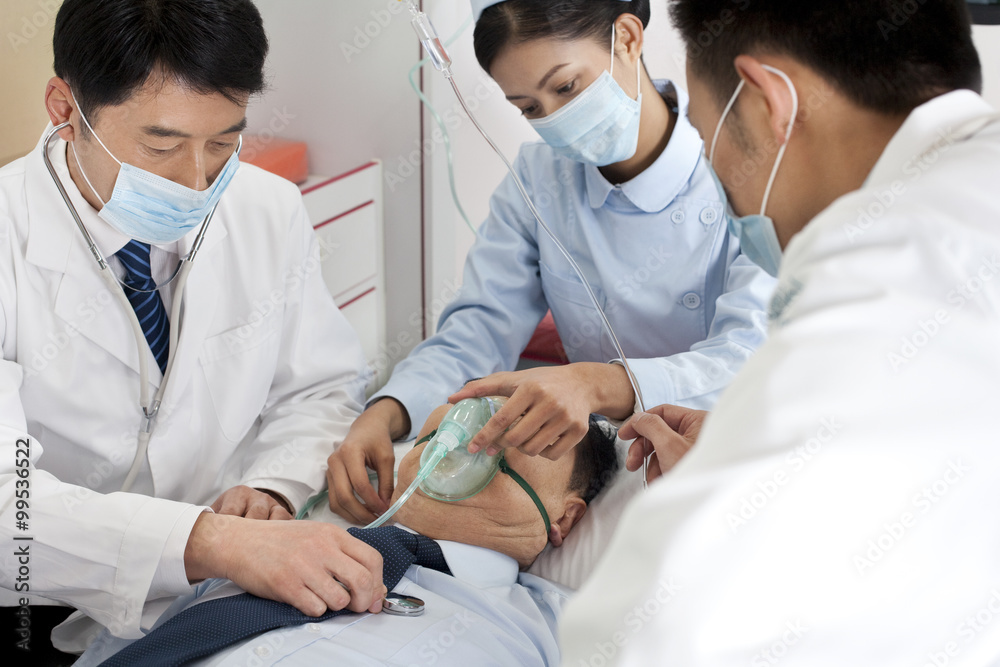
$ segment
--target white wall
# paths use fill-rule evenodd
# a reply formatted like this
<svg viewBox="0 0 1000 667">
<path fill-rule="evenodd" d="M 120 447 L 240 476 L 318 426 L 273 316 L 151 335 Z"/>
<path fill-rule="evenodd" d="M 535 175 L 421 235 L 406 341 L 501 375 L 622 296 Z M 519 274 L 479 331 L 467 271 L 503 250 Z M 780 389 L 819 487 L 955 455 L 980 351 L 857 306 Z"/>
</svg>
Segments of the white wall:
<svg viewBox="0 0 1000 667">
<path fill-rule="evenodd" d="M 973 36 L 983 65 L 984 83 L 984 97 L 994 106 L 1000 109 L 1000 26 L 985 26 L 975 25 L 973 29 Z"/>
<path fill-rule="evenodd" d="M 54 0 L 4 0 L 0 7 L 0 65 L 0 119 L 0 166 L 29 152 L 37 143 L 48 121 L 43 102 L 47 81 L 53 76 L 52 38 L 55 14 L 60 4 Z"/>
<path fill-rule="evenodd" d="M 282 137 L 308 141 L 313 174 L 336 175 L 377 158 L 384 162 L 386 175 L 398 175 L 400 160 L 408 161 L 415 150 L 415 161 L 399 180 L 391 178 L 385 189 L 385 259 L 387 270 L 387 344 L 383 359 L 391 365 L 400 360 L 421 339 L 421 201 L 419 101 L 410 89 L 406 74 L 419 57 L 419 44 L 409 24 L 409 14 L 398 0 L 255 0 L 264 17 L 271 44 L 269 67 L 272 88 L 249 112 L 252 133 L 270 130 Z"/>
</svg>

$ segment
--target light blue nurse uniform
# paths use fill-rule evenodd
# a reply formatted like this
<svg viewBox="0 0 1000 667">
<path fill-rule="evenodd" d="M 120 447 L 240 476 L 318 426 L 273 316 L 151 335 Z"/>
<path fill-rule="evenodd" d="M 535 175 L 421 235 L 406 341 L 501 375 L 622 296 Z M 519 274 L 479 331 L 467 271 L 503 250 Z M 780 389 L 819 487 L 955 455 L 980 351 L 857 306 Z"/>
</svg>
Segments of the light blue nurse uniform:
<svg viewBox="0 0 1000 667">
<path fill-rule="evenodd" d="M 544 219 L 579 264 L 611 320 L 637 379 L 647 408 L 666 403 L 707 410 L 766 337 L 766 309 L 776 281 L 741 254 L 738 240 L 728 232 L 723 206 L 703 155 L 703 142 L 687 118 L 687 94 L 668 81 L 656 81 L 657 90 L 679 111 L 672 137 L 660 157 L 640 175 L 622 185 L 612 185 L 596 167 L 565 159 L 543 142 L 524 145 L 514 165 Z M 540 321 L 550 308 L 570 362 L 612 362 L 618 357 L 582 282 L 528 210 L 509 176 L 491 197 L 491 212 L 466 260 L 462 289 L 441 316 L 438 331 L 399 363 L 386 386 L 372 398 L 394 397 L 408 410 L 414 436 L 434 409 L 471 379 L 513 369 Z"/>
</svg>

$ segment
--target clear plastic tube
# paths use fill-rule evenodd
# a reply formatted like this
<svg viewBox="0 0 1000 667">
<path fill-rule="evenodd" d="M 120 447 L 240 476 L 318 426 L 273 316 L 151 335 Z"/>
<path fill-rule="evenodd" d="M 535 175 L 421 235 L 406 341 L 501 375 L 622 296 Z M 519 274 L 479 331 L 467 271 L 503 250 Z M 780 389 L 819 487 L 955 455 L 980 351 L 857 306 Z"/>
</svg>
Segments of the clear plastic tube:
<svg viewBox="0 0 1000 667">
<path fill-rule="evenodd" d="M 446 444 L 438 443 L 432 455 L 420 469 L 416 477 L 408 488 L 386 512 L 373 522 L 366 526 L 366 529 L 376 528 L 386 523 L 405 503 L 410 498 L 420 485 L 430 474 L 438 464 L 450 452 L 449 448 Z"/>
</svg>

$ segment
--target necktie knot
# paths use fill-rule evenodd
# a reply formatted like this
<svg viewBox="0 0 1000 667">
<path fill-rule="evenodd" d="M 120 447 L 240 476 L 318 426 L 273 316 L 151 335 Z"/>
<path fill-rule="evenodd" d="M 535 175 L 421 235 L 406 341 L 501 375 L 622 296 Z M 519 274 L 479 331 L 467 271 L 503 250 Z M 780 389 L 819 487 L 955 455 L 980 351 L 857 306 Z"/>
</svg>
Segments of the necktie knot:
<svg viewBox="0 0 1000 667">
<path fill-rule="evenodd" d="M 126 286 L 145 291 L 156 288 L 155 282 L 153 284 L 150 256 L 151 249 L 150 245 L 131 239 L 116 255 L 126 272 Z"/>
</svg>

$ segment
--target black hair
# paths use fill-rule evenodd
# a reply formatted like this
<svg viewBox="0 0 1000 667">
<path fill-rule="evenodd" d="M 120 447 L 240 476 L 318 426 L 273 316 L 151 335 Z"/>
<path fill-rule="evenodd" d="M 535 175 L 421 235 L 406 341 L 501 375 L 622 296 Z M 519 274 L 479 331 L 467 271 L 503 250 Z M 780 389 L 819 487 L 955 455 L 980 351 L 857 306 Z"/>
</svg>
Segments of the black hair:
<svg viewBox="0 0 1000 667">
<path fill-rule="evenodd" d="M 648 26 L 651 14 L 650 0 L 636 0 L 629 2 L 617 0 L 506 0 L 485 10 L 476 25 L 474 39 L 476 57 L 484 70 L 489 74 L 494 61 L 501 51 L 509 45 L 522 43 L 541 38 L 552 38 L 569 41 L 585 38 L 611 42 L 611 27 L 622 14 L 633 14 L 640 19 L 644 27 Z"/>
<path fill-rule="evenodd" d="M 686 45 L 690 69 L 705 79 L 721 108 L 732 95 L 740 81 L 732 61 L 740 54 L 772 53 L 790 56 L 815 70 L 848 99 L 864 108 L 891 115 L 906 114 L 935 96 L 958 89 L 982 90 L 982 68 L 973 43 L 968 9 L 964 0 L 670 0 L 670 14 Z"/>
<path fill-rule="evenodd" d="M 593 414 L 589 421 L 588 433 L 576 448 L 576 458 L 569 484 L 569 490 L 577 492 L 588 506 L 614 478 L 619 468 L 619 459 L 616 446 L 617 432 L 605 418 Z"/>
<path fill-rule="evenodd" d="M 251 0 L 65 0 L 57 14 L 53 44 L 55 74 L 70 84 L 78 101 L 91 123 L 100 108 L 122 104 L 142 87 L 157 68 L 200 94 L 220 93 L 236 103 L 242 96 L 260 93 L 265 88 L 264 65 L 269 47 L 261 15 Z"/>
</svg>

